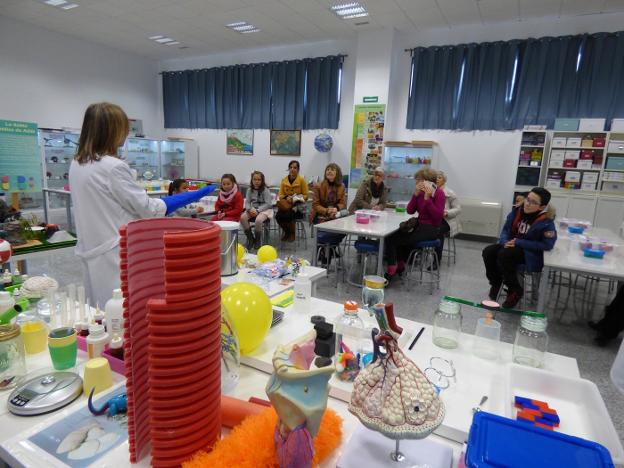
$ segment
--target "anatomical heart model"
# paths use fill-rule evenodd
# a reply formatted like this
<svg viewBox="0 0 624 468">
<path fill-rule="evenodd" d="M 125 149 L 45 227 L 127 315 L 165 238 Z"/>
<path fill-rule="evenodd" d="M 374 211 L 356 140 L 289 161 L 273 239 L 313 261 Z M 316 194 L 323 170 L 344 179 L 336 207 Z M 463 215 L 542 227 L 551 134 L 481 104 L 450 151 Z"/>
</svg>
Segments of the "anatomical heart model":
<svg viewBox="0 0 624 468">
<path fill-rule="evenodd" d="M 392 308 L 379 303 L 373 309 L 378 323 L 381 330 L 373 329 L 372 336 L 374 347 L 373 361 L 359 373 L 354 382 L 349 409 L 366 427 L 379 432 L 391 439 L 421 439 L 426 437 L 442 423 L 445 413 L 444 406 L 434 387 L 421 370 L 400 349 L 397 341 L 402 329 L 396 325 Z"/>
<path fill-rule="evenodd" d="M 313 330 L 301 338 L 284 346 L 278 346 L 273 357 L 274 371 L 267 384 L 266 392 L 279 417 L 274 436 L 280 468 L 302 468 L 311 467 L 313 455 L 313 438 L 317 435 L 326 406 L 329 393 L 328 382 L 335 369 L 333 365 L 317 369 L 310 369 L 314 356 L 316 332 Z"/>
</svg>

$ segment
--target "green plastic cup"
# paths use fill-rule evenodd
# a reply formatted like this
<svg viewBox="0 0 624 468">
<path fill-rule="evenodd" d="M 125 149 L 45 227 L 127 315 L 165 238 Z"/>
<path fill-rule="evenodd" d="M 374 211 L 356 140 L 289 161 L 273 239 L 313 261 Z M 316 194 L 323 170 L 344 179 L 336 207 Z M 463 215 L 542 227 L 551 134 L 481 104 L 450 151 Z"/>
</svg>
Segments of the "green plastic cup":
<svg viewBox="0 0 624 468">
<path fill-rule="evenodd" d="M 76 332 L 73 328 L 67 327 L 63 327 L 52 330 L 48 336 L 48 347 L 54 368 L 57 370 L 63 370 L 71 368 L 76 365 L 77 353 L 77 343 Z"/>
</svg>

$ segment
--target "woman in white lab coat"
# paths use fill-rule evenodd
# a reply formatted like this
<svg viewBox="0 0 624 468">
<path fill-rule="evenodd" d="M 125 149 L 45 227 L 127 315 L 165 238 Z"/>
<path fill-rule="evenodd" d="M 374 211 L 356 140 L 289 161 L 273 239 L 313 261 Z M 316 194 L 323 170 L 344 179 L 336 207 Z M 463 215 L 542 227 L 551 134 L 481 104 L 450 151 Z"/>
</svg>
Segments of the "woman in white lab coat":
<svg viewBox="0 0 624 468">
<path fill-rule="evenodd" d="M 90 105 L 85 113 L 77 152 L 70 166 L 69 180 L 78 239 L 76 253 L 82 259 L 85 286 L 90 304 L 102 307 L 112 295 L 112 290 L 120 287 L 119 254 L 119 228 L 132 220 L 143 218 L 161 217 L 211 192 L 214 187 L 165 198 L 150 198 L 142 187 L 135 182 L 135 174 L 125 162 L 119 158 L 118 150 L 128 135 L 129 127 L 127 115 L 118 105 L 104 102 Z"/>
</svg>

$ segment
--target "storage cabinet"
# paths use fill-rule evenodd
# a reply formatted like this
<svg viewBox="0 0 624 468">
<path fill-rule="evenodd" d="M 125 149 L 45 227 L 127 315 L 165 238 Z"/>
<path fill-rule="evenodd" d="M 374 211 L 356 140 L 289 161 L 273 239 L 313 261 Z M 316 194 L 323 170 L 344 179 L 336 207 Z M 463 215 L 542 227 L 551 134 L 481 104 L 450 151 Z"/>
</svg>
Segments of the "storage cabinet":
<svg viewBox="0 0 624 468">
<path fill-rule="evenodd" d="M 523 192 L 535 186 L 541 185 L 543 178 L 543 173 L 548 135 L 547 130 L 524 130 L 521 135 L 521 141 L 519 150 L 515 189 L 516 192 Z"/>
<path fill-rule="evenodd" d="M 409 200 L 415 189 L 415 182 L 414 175 L 419 169 L 432 166 L 434 155 L 435 142 L 425 141 L 401 142 L 387 141 L 384 146 L 384 157 L 385 183 L 389 190 L 388 195 L 390 202 L 405 201 Z"/>
</svg>

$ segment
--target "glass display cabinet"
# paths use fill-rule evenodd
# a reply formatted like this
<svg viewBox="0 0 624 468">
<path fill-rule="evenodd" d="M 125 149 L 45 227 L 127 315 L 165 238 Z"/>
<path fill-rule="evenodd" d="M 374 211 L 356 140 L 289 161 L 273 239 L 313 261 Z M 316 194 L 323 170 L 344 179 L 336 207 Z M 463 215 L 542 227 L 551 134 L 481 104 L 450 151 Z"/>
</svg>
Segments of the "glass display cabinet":
<svg viewBox="0 0 624 468">
<path fill-rule="evenodd" d="M 149 180 L 161 178 L 161 167 L 159 149 L 159 141 L 155 140 L 139 138 L 128 138 L 125 147 L 125 159 L 129 166 L 136 171 L 138 180 Z"/>
<path fill-rule="evenodd" d="M 414 141 L 410 142 L 386 141 L 384 148 L 384 159 L 385 181 L 390 193 L 388 195 L 390 204 L 399 201 L 408 201 L 411 197 L 414 191 L 414 175 L 419 169 L 432 166 L 434 155 L 434 148 L 437 143 L 430 141 Z"/>
<path fill-rule="evenodd" d="M 40 130 L 40 144 L 42 149 L 44 176 L 44 187 L 50 189 L 64 190 L 69 185 L 69 168 L 72 160 L 77 150 L 79 138 L 79 134 L 55 130 Z M 64 202 L 58 198 L 50 198 L 48 208 L 59 208 L 64 207 Z"/>
<path fill-rule="evenodd" d="M 168 140 L 164 140 L 160 142 L 161 154 L 161 178 L 172 180 L 185 177 L 185 167 L 186 145 L 184 141 Z"/>
</svg>

